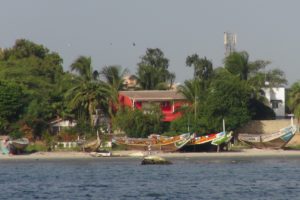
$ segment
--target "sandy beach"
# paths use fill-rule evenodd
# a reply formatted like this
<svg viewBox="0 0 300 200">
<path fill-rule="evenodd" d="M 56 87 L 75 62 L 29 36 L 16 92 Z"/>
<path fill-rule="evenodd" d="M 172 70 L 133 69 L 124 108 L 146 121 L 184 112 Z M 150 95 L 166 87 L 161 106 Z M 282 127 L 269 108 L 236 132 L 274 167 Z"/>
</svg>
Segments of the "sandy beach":
<svg viewBox="0 0 300 200">
<path fill-rule="evenodd" d="M 289 156 L 300 157 L 300 151 L 294 150 L 269 150 L 251 149 L 247 149 L 237 152 L 204 152 L 188 153 L 184 153 L 178 152 L 172 153 L 152 152 L 152 155 L 156 155 L 167 158 L 207 158 L 228 157 L 226 158 L 233 157 L 282 157 Z M 90 153 L 82 152 L 37 152 L 32 154 L 20 155 L 0 155 L 0 160 L 41 160 L 62 159 L 98 159 L 102 157 L 93 157 Z M 138 157 L 142 157 L 148 155 L 148 152 L 134 151 L 113 151 L 111 156 L 115 158 L 118 157 L 123 157 L 121 158 L 127 157 L 131 158 Z M 102 159 L 110 159 L 106 157 Z"/>
</svg>

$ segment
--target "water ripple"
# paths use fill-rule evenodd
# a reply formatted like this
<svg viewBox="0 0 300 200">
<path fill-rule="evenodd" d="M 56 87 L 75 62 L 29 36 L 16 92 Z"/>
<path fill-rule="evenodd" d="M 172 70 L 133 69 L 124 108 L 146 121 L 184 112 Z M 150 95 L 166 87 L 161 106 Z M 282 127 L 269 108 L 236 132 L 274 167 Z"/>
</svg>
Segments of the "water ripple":
<svg viewBox="0 0 300 200">
<path fill-rule="evenodd" d="M 68 200 L 91 199 L 212 199 L 297 199 L 300 192 L 300 170 L 298 167 L 300 163 L 300 158 L 226 158 L 218 158 L 172 159 L 173 165 L 163 166 L 140 166 L 140 159 L 100 159 L 91 160 L 85 160 L 19 161 L 6 161 L 0 163 L 0 186 L 1 188 L 0 199 L 8 199 L 12 200 L 27 199 L 41 199 L 45 200 L 60 199 Z"/>
</svg>

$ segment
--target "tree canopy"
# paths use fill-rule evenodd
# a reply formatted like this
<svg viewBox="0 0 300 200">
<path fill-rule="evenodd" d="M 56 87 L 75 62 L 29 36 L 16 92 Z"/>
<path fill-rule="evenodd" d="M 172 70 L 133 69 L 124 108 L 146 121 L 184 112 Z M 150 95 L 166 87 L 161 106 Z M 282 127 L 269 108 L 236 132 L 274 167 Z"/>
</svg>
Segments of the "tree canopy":
<svg viewBox="0 0 300 200">
<path fill-rule="evenodd" d="M 175 78 L 175 74 L 168 71 L 169 61 L 168 59 L 164 57 L 164 54 L 160 49 L 156 48 L 154 49 L 148 48 L 145 55 L 141 57 L 141 61 L 138 64 L 137 76 L 139 81 L 139 84 L 141 88 L 146 90 L 163 89 L 167 89 L 171 88 Z"/>
<path fill-rule="evenodd" d="M 170 130 L 178 132 L 188 131 L 202 132 L 219 131 L 222 127 L 222 119 L 225 119 L 228 129 L 235 129 L 251 119 L 257 119 L 274 118 L 274 112 L 267 106 L 264 98 L 261 94 L 261 87 L 278 87 L 286 85 L 287 81 L 283 71 L 279 69 L 265 70 L 271 61 L 259 60 L 251 61 L 249 54 L 245 51 L 232 53 L 224 59 L 224 67 L 214 68 L 212 62 L 205 57 L 200 57 L 195 53 L 186 58 L 186 66 L 194 68 L 194 75 L 191 80 L 186 80 L 177 90 L 186 96 L 187 102 L 181 110 L 182 117 L 176 120 L 169 126 L 162 123 L 162 115 L 156 107 L 151 110 L 125 110 L 118 107 L 118 91 L 126 89 L 124 82 L 124 76 L 128 73 L 127 69 L 114 65 L 104 66 L 97 70 L 92 66 L 92 58 L 88 56 L 78 56 L 70 66 L 70 72 L 63 70 L 63 60 L 57 52 L 53 52 L 44 46 L 25 39 L 18 39 L 12 47 L 0 50 L 0 133 L 7 133 L 16 127 L 20 127 L 20 130 L 29 130 L 36 139 L 46 137 L 49 121 L 59 117 L 79 121 L 78 130 L 82 130 L 86 127 L 92 128 L 95 124 L 95 115 L 105 114 L 110 117 L 116 130 L 120 128 L 130 136 L 137 137 L 145 137 L 153 132 L 162 133 Z M 136 74 L 138 81 L 139 89 L 150 90 L 166 90 L 172 88 L 176 77 L 175 73 L 169 72 L 169 60 L 160 48 L 148 48 L 137 64 Z M 299 119 L 300 117 L 299 82 L 293 84 L 289 93 L 289 107 Z"/>
</svg>

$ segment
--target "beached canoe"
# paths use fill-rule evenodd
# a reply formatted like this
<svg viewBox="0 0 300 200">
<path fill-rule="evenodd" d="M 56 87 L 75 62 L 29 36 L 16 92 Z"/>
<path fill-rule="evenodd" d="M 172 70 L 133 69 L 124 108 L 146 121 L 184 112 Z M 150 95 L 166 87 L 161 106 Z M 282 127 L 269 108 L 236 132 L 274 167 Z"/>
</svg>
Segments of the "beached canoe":
<svg viewBox="0 0 300 200">
<path fill-rule="evenodd" d="M 228 132 L 221 132 L 217 134 L 215 139 L 210 143 L 213 145 L 218 146 L 223 144 L 227 144 L 232 138 L 233 133 L 231 130 L 230 132 L 226 133 Z"/>
<path fill-rule="evenodd" d="M 12 147 L 13 148 L 19 151 L 21 151 L 25 149 L 28 145 L 29 144 L 29 140 L 26 138 L 21 138 L 17 139 L 11 140 L 10 144 Z"/>
<path fill-rule="evenodd" d="M 277 132 L 268 134 L 251 134 L 241 133 L 238 135 L 238 139 L 243 142 L 253 147 L 258 148 L 260 149 L 265 148 L 279 149 L 284 147 L 294 136 L 296 132 L 296 126 L 292 125 L 282 129 Z"/>
<path fill-rule="evenodd" d="M 181 150 L 186 151 L 214 151 L 218 149 L 215 147 L 221 147 L 221 149 L 227 145 L 230 141 L 232 138 L 232 132 L 230 132 L 228 133 L 223 131 L 223 132 L 209 134 L 207 135 L 195 137 Z"/>
<path fill-rule="evenodd" d="M 86 142 L 83 144 L 83 150 L 86 152 L 93 152 L 97 151 L 100 146 L 100 140 L 98 139 L 95 140 Z"/>
<path fill-rule="evenodd" d="M 114 137 L 113 139 L 113 143 L 120 145 L 124 147 L 128 150 L 152 151 L 157 151 L 172 152 L 176 151 L 180 149 L 190 141 L 194 136 L 189 133 L 184 133 L 186 134 L 183 134 L 171 137 L 166 137 L 158 135 L 153 135 L 148 138 L 136 138 L 118 137 Z"/>
</svg>

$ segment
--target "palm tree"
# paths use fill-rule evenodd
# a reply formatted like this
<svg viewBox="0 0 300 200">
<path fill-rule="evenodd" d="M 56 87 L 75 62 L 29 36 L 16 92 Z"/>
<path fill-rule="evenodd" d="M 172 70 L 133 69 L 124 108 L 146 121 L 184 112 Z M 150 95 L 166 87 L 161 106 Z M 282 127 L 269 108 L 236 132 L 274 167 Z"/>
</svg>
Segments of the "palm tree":
<svg viewBox="0 0 300 200">
<path fill-rule="evenodd" d="M 108 95 L 109 93 L 109 100 L 114 106 L 118 107 L 119 105 L 118 97 L 119 91 L 124 90 L 125 90 L 126 84 L 125 86 L 124 77 L 128 72 L 128 70 L 127 69 L 121 70 L 123 69 L 119 66 L 105 66 L 100 72 L 99 74 L 103 77 L 104 80 L 107 84 L 106 91 Z M 110 115 L 114 115 L 112 108 L 112 105 L 109 106 L 109 111 Z"/>
<path fill-rule="evenodd" d="M 71 71 L 76 71 L 83 82 L 89 82 L 93 80 L 95 80 L 96 76 L 95 78 L 94 74 L 97 74 L 97 71 L 93 71 L 91 64 L 91 57 L 80 56 L 70 65 Z"/>
<path fill-rule="evenodd" d="M 252 91 L 252 98 L 256 99 L 261 102 L 267 104 L 266 99 L 263 95 L 261 95 L 262 88 L 267 87 L 279 87 L 288 83 L 284 76 L 284 72 L 278 69 L 269 70 L 268 72 L 262 71 L 268 65 L 272 62 L 268 61 L 260 60 L 253 61 L 249 61 L 249 54 L 245 51 L 241 52 L 234 52 L 227 56 L 224 60 L 225 69 L 232 74 L 240 77 L 240 79 L 246 81 Z"/>
<path fill-rule="evenodd" d="M 178 86 L 178 91 L 184 95 L 186 99 L 192 106 L 189 106 L 187 112 L 195 113 L 194 114 L 196 120 L 197 115 L 197 111 L 199 108 L 199 103 L 203 100 L 204 94 L 203 96 L 204 91 L 201 88 L 201 84 L 202 86 L 201 80 L 197 79 L 193 79 L 195 80 L 188 80 L 184 82 L 184 85 L 182 85 Z"/>
<path fill-rule="evenodd" d="M 241 52 L 234 52 L 227 56 L 224 61 L 225 67 L 230 73 L 234 74 L 239 75 L 241 80 L 247 80 L 248 78 L 250 65 L 249 60 L 249 55 L 247 52 L 243 51 Z"/>
<path fill-rule="evenodd" d="M 101 109 L 104 113 L 108 107 L 108 99 L 109 95 L 107 94 L 108 88 L 107 84 L 102 81 L 98 80 L 97 79 L 99 73 L 97 71 L 93 71 L 91 64 L 91 58 L 89 57 L 81 56 L 72 63 L 71 68 L 72 71 L 76 71 L 78 73 L 77 80 L 77 84 L 66 92 L 66 97 L 69 101 L 69 105 L 72 109 L 82 113 L 86 113 L 89 120 L 90 120 L 92 127 L 94 124 L 93 117 L 92 117 L 95 113 L 97 109 Z"/>
</svg>

